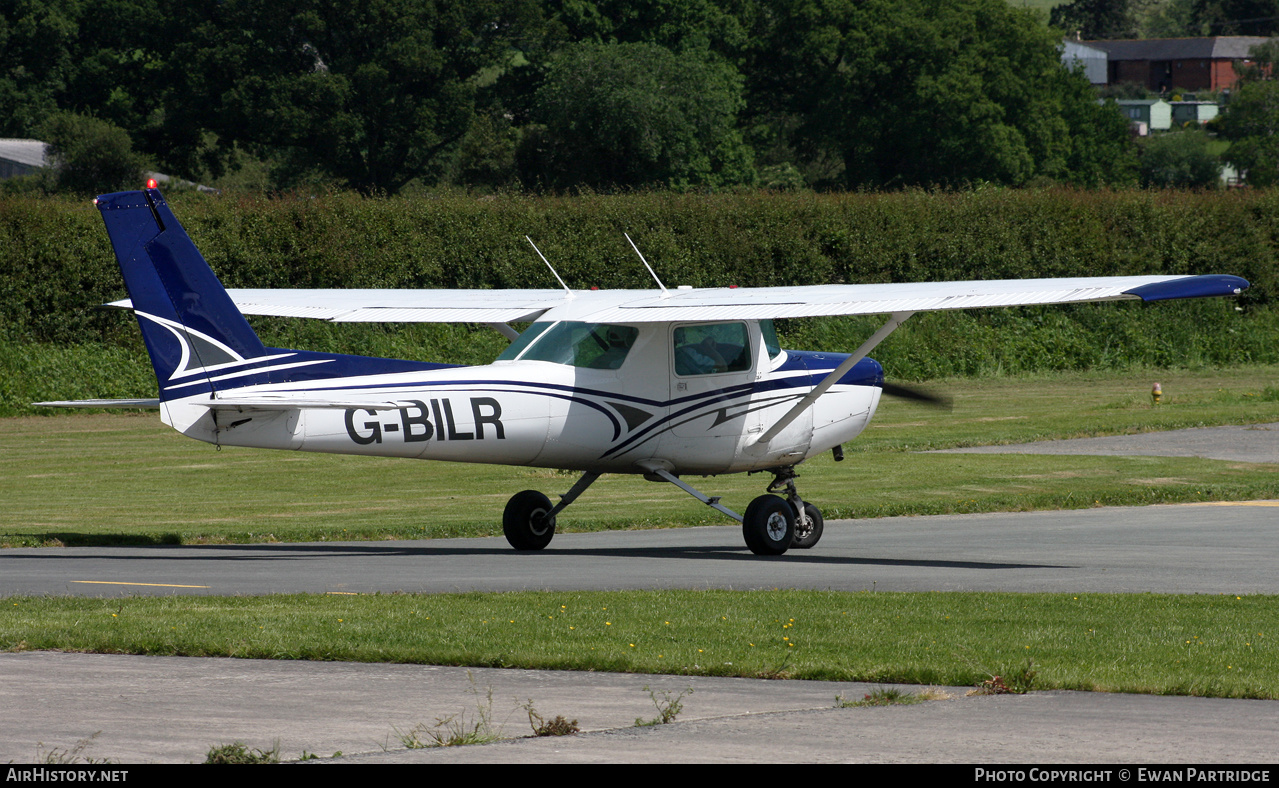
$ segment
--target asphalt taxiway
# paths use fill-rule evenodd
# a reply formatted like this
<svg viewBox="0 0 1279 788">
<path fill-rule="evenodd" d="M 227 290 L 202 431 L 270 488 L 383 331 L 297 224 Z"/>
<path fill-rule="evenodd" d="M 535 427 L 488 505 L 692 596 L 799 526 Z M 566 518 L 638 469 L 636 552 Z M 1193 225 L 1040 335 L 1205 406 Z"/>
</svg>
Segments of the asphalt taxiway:
<svg viewBox="0 0 1279 788">
<path fill-rule="evenodd" d="M 788 587 L 813 589 L 921 591 L 932 590 L 1204 593 L 1279 593 L 1278 501 L 831 521 L 815 550 L 793 550 L 781 557 L 759 558 L 746 551 L 738 526 L 557 535 L 548 550 L 517 554 L 500 538 L 373 542 L 150 547 L 23 548 L 0 551 L 0 595 L 122 595 L 421 592 L 689 588 L 751 589 Z"/>
</svg>

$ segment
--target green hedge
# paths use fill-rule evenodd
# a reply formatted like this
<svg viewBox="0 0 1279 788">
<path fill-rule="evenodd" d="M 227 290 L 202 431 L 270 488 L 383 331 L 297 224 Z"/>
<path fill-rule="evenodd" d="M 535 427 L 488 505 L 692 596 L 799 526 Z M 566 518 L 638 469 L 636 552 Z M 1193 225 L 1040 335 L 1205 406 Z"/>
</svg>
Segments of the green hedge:
<svg viewBox="0 0 1279 788">
<path fill-rule="evenodd" d="M 661 193 L 563 198 L 517 196 L 367 199 L 347 194 L 278 198 L 173 193 L 173 209 L 228 287 L 555 287 L 554 281 L 522 237 L 530 234 L 571 287 L 652 287 L 651 281 L 621 234 L 629 231 L 668 286 L 762 285 L 1140 274 L 1231 273 L 1254 284 L 1242 299 L 1148 305 L 1116 304 L 920 315 L 875 353 L 898 378 L 1140 365 L 1188 365 L 1279 361 L 1275 344 L 1279 192 L 1070 191 L 992 189 L 955 193 L 678 195 Z M 24 408 L 20 401 L 52 378 L 47 364 L 83 353 L 91 366 L 106 346 L 135 357 L 142 353 L 130 315 L 97 306 L 125 295 L 100 219 L 89 202 L 34 198 L 0 199 L 0 334 L 7 385 L 0 388 L 0 414 Z M 471 363 L 491 356 L 502 343 L 496 334 L 441 326 L 334 326 L 307 321 L 253 319 L 268 344 Z M 872 319 L 792 321 L 782 328 L 791 346 L 849 350 L 871 330 Z M 31 386 L 14 381 L 32 375 Z"/>
</svg>

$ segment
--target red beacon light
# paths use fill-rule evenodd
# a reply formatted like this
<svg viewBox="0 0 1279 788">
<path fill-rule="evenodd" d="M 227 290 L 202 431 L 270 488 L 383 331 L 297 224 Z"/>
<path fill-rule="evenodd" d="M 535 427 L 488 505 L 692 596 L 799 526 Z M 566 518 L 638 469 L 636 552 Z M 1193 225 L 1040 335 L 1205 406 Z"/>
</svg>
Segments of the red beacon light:
<svg viewBox="0 0 1279 788">
<path fill-rule="evenodd" d="M 150 189 L 154 189 L 158 187 L 157 180 L 153 178 L 149 178 L 146 183 L 146 188 Z"/>
</svg>

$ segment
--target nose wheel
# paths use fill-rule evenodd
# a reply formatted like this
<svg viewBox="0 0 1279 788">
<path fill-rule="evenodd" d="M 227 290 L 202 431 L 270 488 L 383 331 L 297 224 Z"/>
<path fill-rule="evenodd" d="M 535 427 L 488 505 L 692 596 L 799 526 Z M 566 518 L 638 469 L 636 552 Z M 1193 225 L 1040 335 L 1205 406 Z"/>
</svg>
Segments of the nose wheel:
<svg viewBox="0 0 1279 788">
<path fill-rule="evenodd" d="M 797 511 L 796 518 L 795 536 L 790 547 L 800 549 L 809 549 L 816 545 L 822 535 L 824 527 L 824 519 L 819 509 L 811 503 L 804 503 L 801 508 L 803 514 L 802 518 Z"/>
</svg>

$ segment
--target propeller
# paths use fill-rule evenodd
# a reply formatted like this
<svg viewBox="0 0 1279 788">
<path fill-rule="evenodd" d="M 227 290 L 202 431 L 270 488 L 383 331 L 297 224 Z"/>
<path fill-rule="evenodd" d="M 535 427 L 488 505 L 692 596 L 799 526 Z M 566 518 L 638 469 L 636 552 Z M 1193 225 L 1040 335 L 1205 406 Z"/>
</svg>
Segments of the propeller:
<svg viewBox="0 0 1279 788">
<path fill-rule="evenodd" d="M 887 395 L 920 403 L 926 405 L 943 409 L 950 412 L 953 408 L 953 397 L 937 394 L 923 388 L 885 382 L 881 385 L 883 393 Z"/>
</svg>

